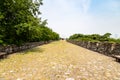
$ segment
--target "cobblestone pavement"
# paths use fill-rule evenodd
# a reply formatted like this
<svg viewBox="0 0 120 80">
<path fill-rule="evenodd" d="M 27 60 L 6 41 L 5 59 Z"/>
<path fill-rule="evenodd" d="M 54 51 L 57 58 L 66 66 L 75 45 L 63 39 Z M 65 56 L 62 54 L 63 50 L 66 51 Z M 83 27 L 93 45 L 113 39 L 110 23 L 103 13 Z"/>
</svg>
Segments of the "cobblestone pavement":
<svg viewBox="0 0 120 80">
<path fill-rule="evenodd" d="M 120 80 L 120 63 L 117 63 L 113 58 L 105 56 L 96 52 L 91 51 L 75 45 L 69 43 L 65 41 L 59 41 L 37 47 L 31 50 L 26 51 L 19 54 L 18 53 L 11 55 L 7 58 L 0 61 L 0 80 Z"/>
</svg>

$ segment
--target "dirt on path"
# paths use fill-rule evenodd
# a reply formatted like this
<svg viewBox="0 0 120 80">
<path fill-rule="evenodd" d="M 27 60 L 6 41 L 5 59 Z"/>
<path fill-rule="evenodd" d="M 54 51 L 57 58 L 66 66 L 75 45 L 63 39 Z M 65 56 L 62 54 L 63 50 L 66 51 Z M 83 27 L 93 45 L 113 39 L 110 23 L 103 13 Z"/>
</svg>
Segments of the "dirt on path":
<svg viewBox="0 0 120 80">
<path fill-rule="evenodd" d="M 23 52 L 10 55 L 9 57 L 0 61 L 0 80 L 120 80 L 120 63 L 115 62 L 115 61 L 113 58 L 105 56 L 96 52 L 91 51 L 75 45 L 69 43 L 65 41 L 59 41 L 55 42 L 52 42 L 52 43 L 37 47 L 33 49 Z"/>
</svg>

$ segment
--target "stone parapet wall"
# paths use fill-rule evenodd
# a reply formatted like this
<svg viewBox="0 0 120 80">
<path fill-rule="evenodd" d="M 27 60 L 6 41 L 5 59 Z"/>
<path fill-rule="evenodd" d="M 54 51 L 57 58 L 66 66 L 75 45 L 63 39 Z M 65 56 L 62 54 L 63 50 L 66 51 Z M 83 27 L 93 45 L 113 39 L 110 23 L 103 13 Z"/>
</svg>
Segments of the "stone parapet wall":
<svg viewBox="0 0 120 80">
<path fill-rule="evenodd" d="M 89 42 L 85 41 L 80 41 L 70 40 L 66 40 L 69 42 L 77 45 L 88 49 L 94 51 L 101 53 L 108 56 L 116 55 L 120 55 L 120 44 L 114 43 L 110 43 L 96 42 L 91 42 L 87 41 Z"/>
<path fill-rule="evenodd" d="M 47 42 L 41 41 L 43 42 L 38 42 L 26 43 L 20 46 L 12 45 L 4 46 L 0 46 L 0 54 L 4 53 L 3 52 L 7 54 L 13 53 L 21 51 L 32 48 L 38 46 L 51 42 L 52 41 Z"/>
</svg>

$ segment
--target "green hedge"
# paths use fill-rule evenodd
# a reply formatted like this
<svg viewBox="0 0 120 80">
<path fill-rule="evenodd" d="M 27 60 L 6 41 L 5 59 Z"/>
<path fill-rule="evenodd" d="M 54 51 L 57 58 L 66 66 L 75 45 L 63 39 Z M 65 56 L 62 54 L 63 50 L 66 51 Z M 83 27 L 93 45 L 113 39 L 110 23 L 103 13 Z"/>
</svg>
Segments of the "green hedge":
<svg viewBox="0 0 120 80">
<path fill-rule="evenodd" d="M 120 39 L 111 38 L 110 36 L 113 34 L 109 33 L 105 33 L 104 35 L 94 34 L 89 35 L 79 34 L 74 34 L 69 37 L 69 40 L 75 40 L 80 41 L 84 41 L 97 42 L 103 42 L 116 43 L 120 43 Z"/>
</svg>

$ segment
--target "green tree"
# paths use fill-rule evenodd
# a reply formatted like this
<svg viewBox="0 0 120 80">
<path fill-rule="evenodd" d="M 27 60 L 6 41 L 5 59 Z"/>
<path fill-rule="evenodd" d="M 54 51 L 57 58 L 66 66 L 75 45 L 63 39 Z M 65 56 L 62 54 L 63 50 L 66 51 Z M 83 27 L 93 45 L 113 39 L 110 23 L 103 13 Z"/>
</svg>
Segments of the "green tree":
<svg viewBox="0 0 120 80">
<path fill-rule="evenodd" d="M 117 40 L 113 38 L 111 38 L 109 37 L 113 34 L 109 33 L 105 33 L 104 35 L 94 34 L 89 35 L 79 34 L 74 34 L 69 37 L 69 39 L 73 40 L 86 41 L 99 42 L 117 42 L 118 44 L 119 40 L 120 39 Z"/>
<path fill-rule="evenodd" d="M 53 32 L 50 28 L 46 27 L 47 21 L 47 20 L 42 21 L 41 18 L 38 18 L 38 15 L 42 13 L 39 10 L 40 6 L 43 4 L 42 1 L 43 0 L 1 0 L 0 3 L 0 43 L 4 43 L 3 42 L 7 44 L 19 44 L 27 42 L 41 41 L 53 39 L 51 36 L 56 37 L 52 35 L 58 34 L 57 33 L 52 34 L 54 33 Z M 58 35 L 56 36 L 59 37 Z"/>
<path fill-rule="evenodd" d="M 19 36 L 17 35 L 16 34 L 16 25 L 18 28 L 19 24 L 20 26 L 25 28 L 24 24 L 28 24 L 33 21 L 37 21 L 36 20 L 35 16 L 40 13 L 39 10 L 40 5 L 42 5 L 42 0 L 1 0 L 0 3 L 0 12 L 1 16 L 0 20 L 2 21 L 0 25 L 1 29 L 0 27 L 1 31 L 0 31 L 2 36 L 3 35 L 4 35 L 4 39 L 3 40 L 8 43 L 14 43 L 16 40 L 16 36 Z M 27 29 L 24 29 L 24 33 L 25 31 Z"/>
<path fill-rule="evenodd" d="M 105 33 L 103 36 L 103 37 L 107 38 L 111 38 L 109 37 L 113 34 L 109 33 Z"/>
<path fill-rule="evenodd" d="M 101 36 L 100 41 L 105 42 L 105 41 L 109 41 L 111 34 L 112 33 L 105 33 L 105 34 Z"/>
</svg>

